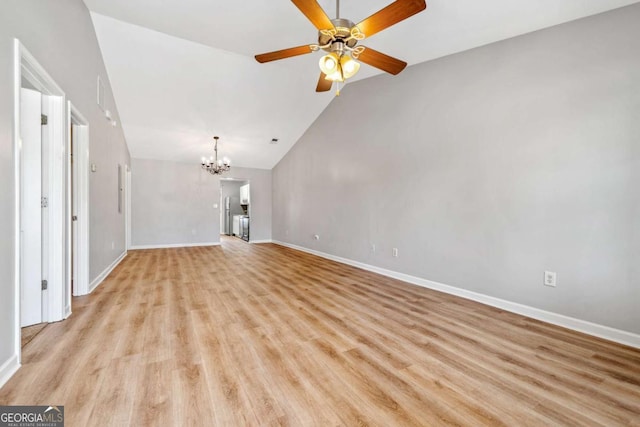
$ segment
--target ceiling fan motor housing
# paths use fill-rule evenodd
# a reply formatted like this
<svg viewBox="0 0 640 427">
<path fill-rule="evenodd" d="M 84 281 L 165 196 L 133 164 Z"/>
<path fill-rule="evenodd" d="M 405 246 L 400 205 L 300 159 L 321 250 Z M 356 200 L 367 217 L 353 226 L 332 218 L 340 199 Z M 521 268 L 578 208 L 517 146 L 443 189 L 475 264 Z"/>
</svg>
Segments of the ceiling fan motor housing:
<svg viewBox="0 0 640 427">
<path fill-rule="evenodd" d="M 334 43 L 339 42 L 343 43 L 350 48 L 353 48 L 357 43 L 359 41 L 353 38 L 347 41 L 351 35 L 351 30 L 355 25 L 353 22 L 347 19 L 338 18 L 331 20 L 336 31 Z M 318 34 L 318 46 L 324 46 L 333 40 L 331 36 L 320 31 Z M 329 47 L 322 49 L 328 52 L 335 51 L 330 45 Z"/>
</svg>

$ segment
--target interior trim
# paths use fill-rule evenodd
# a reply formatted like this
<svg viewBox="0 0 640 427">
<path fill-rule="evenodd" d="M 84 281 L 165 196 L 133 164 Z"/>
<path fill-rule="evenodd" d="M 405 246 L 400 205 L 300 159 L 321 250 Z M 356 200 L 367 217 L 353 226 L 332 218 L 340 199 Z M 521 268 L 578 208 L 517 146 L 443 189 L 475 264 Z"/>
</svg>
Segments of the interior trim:
<svg viewBox="0 0 640 427">
<path fill-rule="evenodd" d="M 130 250 L 158 249 L 172 248 L 193 247 L 219 246 L 221 242 L 205 242 L 201 243 L 184 243 L 172 244 L 150 245 L 135 245 L 130 248 Z"/>
<path fill-rule="evenodd" d="M 126 250 L 101 273 L 90 283 L 88 293 L 92 292 L 105 280 L 114 268 L 124 259 L 127 254 Z"/>
<path fill-rule="evenodd" d="M 0 388 L 4 386 L 9 379 L 17 372 L 21 365 L 18 360 L 18 354 L 16 353 L 3 364 L 0 368 Z"/>
</svg>

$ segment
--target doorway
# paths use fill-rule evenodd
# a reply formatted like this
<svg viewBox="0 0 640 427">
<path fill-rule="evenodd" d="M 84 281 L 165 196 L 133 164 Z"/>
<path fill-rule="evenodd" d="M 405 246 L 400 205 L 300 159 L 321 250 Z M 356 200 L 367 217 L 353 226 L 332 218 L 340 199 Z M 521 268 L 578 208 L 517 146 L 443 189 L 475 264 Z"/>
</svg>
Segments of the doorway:
<svg viewBox="0 0 640 427">
<path fill-rule="evenodd" d="M 14 43 L 14 200 L 15 211 L 14 236 L 14 308 L 15 318 L 14 353 L 19 364 L 21 350 L 21 326 L 58 321 L 65 318 L 65 283 L 67 279 L 65 265 L 66 248 L 65 233 L 65 208 L 68 194 L 65 187 L 66 167 L 65 158 L 68 129 L 65 125 L 65 94 L 21 43 L 15 38 Z"/>
<path fill-rule="evenodd" d="M 129 165 L 126 165 L 125 194 L 125 240 L 126 250 L 129 250 L 131 247 L 131 193 L 132 189 L 131 184 L 131 169 Z"/>
<path fill-rule="evenodd" d="M 220 178 L 220 234 L 239 238 L 248 242 L 250 238 L 251 208 L 250 199 L 250 180 L 233 178 Z"/>
<path fill-rule="evenodd" d="M 69 134 L 67 164 L 67 192 L 70 196 L 67 200 L 67 275 L 68 279 L 65 289 L 65 312 L 67 316 L 71 313 L 71 295 L 77 296 L 87 294 L 89 285 L 89 203 L 89 127 L 88 122 L 72 103 L 68 102 L 67 111 Z"/>
</svg>

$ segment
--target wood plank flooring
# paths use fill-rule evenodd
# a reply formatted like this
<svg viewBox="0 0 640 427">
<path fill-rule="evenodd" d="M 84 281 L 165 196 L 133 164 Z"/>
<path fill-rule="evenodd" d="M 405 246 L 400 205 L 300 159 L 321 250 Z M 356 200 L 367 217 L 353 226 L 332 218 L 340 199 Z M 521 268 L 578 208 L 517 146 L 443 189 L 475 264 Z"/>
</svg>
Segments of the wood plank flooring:
<svg viewBox="0 0 640 427">
<path fill-rule="evenodd" d="M 299 426 L 408 425 L 514 426 L 567 425 L 640 425 L 640 350 L 594 338 L 452 296 L 414 286 L 272 244 L 250 245 L 234 239 L 224 239 L 221 247 L 132 251 L 92 295 L 73 299 L 73 314 L 68 320 L 50 325 L 23 348 L 23 367 L 0 391 L 0 404 L 65 404 L 66 426 L 212 426 L 247 426 L 278 425 Z"/>
<path fill-rule="evenodd" d="M 47 326 L 47 323 L 41 323 L 33 325 L 26 327 L 21 328 L 21 347 L 23 347 L 31 341 L 38 334 Z"/>
</svg>

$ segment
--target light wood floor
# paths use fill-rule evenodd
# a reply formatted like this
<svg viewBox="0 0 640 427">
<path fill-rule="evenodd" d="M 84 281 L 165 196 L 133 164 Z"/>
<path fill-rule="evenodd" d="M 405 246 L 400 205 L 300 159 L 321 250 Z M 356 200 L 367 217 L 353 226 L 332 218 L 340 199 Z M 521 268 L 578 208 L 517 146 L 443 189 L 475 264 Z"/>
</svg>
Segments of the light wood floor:
<svg viewBox="0 0 640 427">
<path fill-rule="evenodd" d="M 23 347 L 36 337 L 48 324 L 46 323 L 37 324 L 30 326 L 21 328 L 21 347 Z"/>
<path fill-rule="evenodd" d="M 73 299 L 74 314 L 66 321 L 50 325 L 23 349 L 23 367 L 0 391 L 0 404 L 64 404 L 68 426 L 134 426 L 375 425 L 506 425 L 640 425 L 640 351 L 576 333 L 476 303 L 424 289 L 275 245 L 253 245 L 227 238 L 221 247 L 132 251 L 91 296 Z"/>
</svg>

